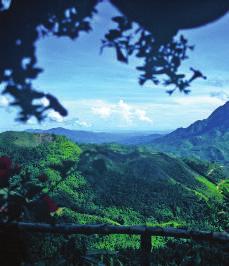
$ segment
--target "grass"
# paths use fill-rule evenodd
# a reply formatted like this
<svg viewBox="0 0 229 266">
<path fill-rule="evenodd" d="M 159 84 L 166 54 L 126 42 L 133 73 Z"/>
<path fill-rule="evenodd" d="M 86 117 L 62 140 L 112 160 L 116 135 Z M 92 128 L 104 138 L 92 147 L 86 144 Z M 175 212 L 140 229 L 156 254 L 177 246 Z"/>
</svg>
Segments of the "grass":
<svg viewBox="0 0 229 266">
<path fill-rule="evenodd" d="M 224 179 L 226 180 L 222 180 L 218 185 L 219 192 L 220 190 L 224 195 L 228 197 L 229 195 L 229 179 Z"/>
<path fill-rule="evenodd" d="M 198 189 L 198 192 L 204 195 L 208 198 L 212 198 L 212 197 L 218 200 L 222 200 L 223 198 L 223 196 L 220 191 L 215 184 L 210 181 L 206 178 L 202 176 L 196 176 L 195 178 L 203 185 L 203 189 Z"/>
</svg>

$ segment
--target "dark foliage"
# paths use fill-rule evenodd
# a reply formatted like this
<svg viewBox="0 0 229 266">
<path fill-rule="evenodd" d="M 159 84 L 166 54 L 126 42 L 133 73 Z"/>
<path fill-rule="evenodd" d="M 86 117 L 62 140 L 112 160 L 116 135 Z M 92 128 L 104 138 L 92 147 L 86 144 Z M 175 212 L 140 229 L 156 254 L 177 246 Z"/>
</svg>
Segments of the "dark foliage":
<svg viewBox="0 0 229 266">
<path fill-rule="evenodd" d="M 91 28 L 90 27 L 89 19 L 95 11 L 94 7 L 98 0 L 83 0 L 75 1 L 71 0 L 65 1 L 60 0 L 56 1 L 44 1 L 14 0 L 8 9 L 1 10 L 0 15 L 0 30 L 1 34 L 0 53 L 1 60 L 0 67 L 0 82 L 5 84 L 4 94 L 8 94 L 13 97 L 12 106 L 17 106 L 21 108 L 18 119 L 21 121 L 27 121 L 31 116 L 35 116 L 39 122 L 45 117 L 44 112 L 48 109 L 53 109 L 63 116 L 67 116 L 67 111 L 54 96 L 41 92 L 36 91 L 32 84 L 32 80 L 36 78 L 43 70 L 37 66 L 37 59 L 35 53 L 35 42 L 40 38 L 49 35 L 53 35 L 58 37 L 65 36 L 74 39 L 78 37 L 80 31 L 84 31 L 88 32 Z M 48 98 L 49 104 L 46 108 L 39 103 L 33 102 L 44 97 Z"/>
<path fill-rule="evenodd" d="M 117 29 L 110 30 L 105 36 L 105 41 L 104 39 L 102 48 L 107 47 L 112 47 L 116 49 L 117 60 L 128 64 L 128 57 L 133 55 L 144 60 L 143 66 L 136 67 L 139 71 L 144 72 L 140 75 L 139 84 L 142 85 L 149 80 L 158 85 L 162 79 L 163 85 L 168 86 L 173 85 L 172 89 L 167 90 L 167 93 L 171 95 L 177 88 L 182 92 L 187 93 L 191 92 L 188 88 L 193 80 L 201 77 L 207 79 L 201 72 L 192 68 L 193 74 L 190 78 L 185 78 L 185 74 L 178 73 L 178 70 L 184 60 L 188 58 L 187 53 L 188 50 L 194 50 L 193 46 L 189 45 L 187 40 L 181 35 L 179 39 L 174 39 L 174 36 L 165 43 L 158 41 L 153 34 L 141 27 L 137 26 L 135 27 L 127 18 L 119 16 L 113 18 L 113 21 L 117 23 L 118 25 Z"/>
<path fill-rule="evenodd" d="M 0 32 L 1 36 L 0 51 L 0 81 L 5 87 L 2 93 L 12 96 L 13 101 L 9 104 L 20 108 L 18 120 L 24 122 L 33 116 L 40 122 L 46 117 L 45 111 L 51 108 L 63 116 L 67 116 L 67 111 L 54 96 L 48 93 L 40 92 L 35 89 L 32 82 L 42 71 L 37 62 L 35 44 L 38 39 L 50 35 L 58 37 L 65 36 L 75 40 L 81 31 L 87 32 L 91 30 L 90 21 L 96 11 L 96 6 L 99 0 L 65 0 L 49 1 L 11 0 L 8 8 L 4 1 L 0 1 Z M 177 89 L 188 94 L 190 83 L 198 77 L 206 78 L 201 72 L 191 68 L 193 75 L 187 79 L 184 74 L 178 72 L 180 65 L 187 57 L 187 51 L 193 48 L 182 35 L 179 39 L 173 39 L 179 29 L 201 26 L 220 17 L 228 11 L 228 0 L 216 1 L 207 0 L 202 2 L 196 1 L 185 1 L 177 0 L 172 2 L 168 0 L 158 1 L 149 1 L 111 0 L 112 4 L 119 8 L 123 16 L 112 18 L 119 26 L 109 31 L 103 42 L 103 47 L 114 47 L 119 61 L 127 63 L 130 54 L 144 59 L 144 65 L 137 68 L 142 72 L 138 82 L 143 85 L 148 79 L 157 84 L 162 80 L 163 85 L 173 85 L 167 91 L 170 95 Z M 45 97 L 49 102 L 48 106 L 43 106 L 40 100 Z M 138 23 L 137 29 L 133 29 L 133 21 Z"/>
</svg>

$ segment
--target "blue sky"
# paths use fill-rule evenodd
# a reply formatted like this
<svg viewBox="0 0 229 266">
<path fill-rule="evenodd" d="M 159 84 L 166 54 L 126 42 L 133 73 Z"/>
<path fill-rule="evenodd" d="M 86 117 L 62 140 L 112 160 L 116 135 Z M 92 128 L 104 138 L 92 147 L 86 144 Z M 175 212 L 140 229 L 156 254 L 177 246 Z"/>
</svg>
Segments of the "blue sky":
<svg viewBox="0 0 229 266">
<path fill-rule="evenodd" d="M 47 37 L 37 42 L 38 65 L 45 70 L 34 83 L 35 88 L 51 93 L 57 96 L 69 112 L 69 116 L 64 119 L 54 112 L 49 113 L 48 119 L 39 126 L 32 118 L 27 125 L 22 125 L 15 122 L 15 110 L 7 106 L 7 99 L 0 96 L 0 116 L 5 118 L 0 123 L 0 131 L 9 130 L 22 130 L 26 128 L 47 128 L 59 126 L 74 129 L 101 131 L 111 131 L 130 130 L 145 131 L 172 130 L 178 127 L 185 127 L 197 120 L 205 118 L 216 108 L 224 103 L 229 98 L 229 66 L 228 62 L 229 38 L 227 31 L 229 24 L 229 16 L 227 15 L 216 22 L 197 29 L 181 32 L 188 38 L 190 43 L 195 45 L 195 50 L 190 53 L 190 59 L 184 63 L 183 70 L 187 72 L 190 66 L 199 69 L 208 77 L 207 81 L 203 80 L 198 80 L 193 83 L 191 95 L 177 93 L 172 96 L 166 95 L 164 86 L 155 86 L 148 82 L 143 86 L 138 86 L 138 72 L 135 68 L 140 62 L 133 58 L 128 65 L 116 61 L 114 51 L 107 49 L 100 55 L 100 44 L 104 35 L 113 25 L 110 18 L 118 13 L 109 3 L 103 3 L 98 7 L 99 12 L 94 19 L 92 32 L 88 34 L 83 34 L 75 41 L 65 38 Z"/>
</svg>

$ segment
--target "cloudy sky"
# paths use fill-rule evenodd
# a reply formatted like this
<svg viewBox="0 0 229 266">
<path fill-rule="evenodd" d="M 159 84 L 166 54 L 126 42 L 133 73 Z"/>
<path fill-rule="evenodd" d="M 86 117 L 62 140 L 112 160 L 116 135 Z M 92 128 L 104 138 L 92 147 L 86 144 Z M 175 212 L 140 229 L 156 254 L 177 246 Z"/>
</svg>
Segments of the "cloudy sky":
<svg viewBox="0 0 229 266">
<path fill-rule="evenodd" d="M 118 13 L 113 7 L 107 3 L 99 5 L 99 13 L 95 16 L 93 24 L 93 32 L 81 35 L 77 40 L 73 41 L 66 38 L 61 38 L 48 37 L 37 42 L 38 65 L 45 70 L 34 83 L 35 88 L 55 94 L 69 111 L 69 116 L 64 119 L 54 112 L 50 112 L 46 121 L 39 126 L 32 118 L 25 126 L 15 122 L 15 110 L 8 107 L 8 99 L 0 95 L 0 114 L 1 118 L 0 131 L 9 130 L 22 130 L 28 128 L 47 128 L 59 126 L 74 129 L 101 131 L 111 131 L 130 130 L 145 131 L 172 130 L 178 127 L 185 127 L 197 120 L 205 118 L 216 108 L 224 103 L 229 98 L 229 66 L 228 62 L 229 56 L 229 36 L 227 31 L 229 27 L 229 15 L 225 16 L 216 22 L 197 29 L 181 32 L 188 38 L 190 43 L 195 45 L 195 50 L 190 53 L 190 58 L 183 66 L 184 72 L 188 71 L 190 66 L 199 69 L 206 75 L 208 79 L 195 81 L 191 87 L 192 91 L 189 96 L 179 93 L 169 96 L 165 92 L 164 86 L 157 86 L 147 83 L 143 86 L 138 86 L 138 71 L 134 68 L 140 63 L 134 59 L 127 65 L 116 61 L 114 51 L 107 49 L 100 55 L 100 44 L 104 35 L 113 25 L 110 18 Z"/>
</svg>

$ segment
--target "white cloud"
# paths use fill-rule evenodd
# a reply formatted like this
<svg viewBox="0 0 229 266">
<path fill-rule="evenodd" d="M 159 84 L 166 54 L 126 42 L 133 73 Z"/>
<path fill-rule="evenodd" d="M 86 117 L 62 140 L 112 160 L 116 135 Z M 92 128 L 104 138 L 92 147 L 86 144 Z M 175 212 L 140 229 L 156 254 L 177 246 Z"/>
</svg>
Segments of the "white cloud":
<svg viewBox="0 0 229 266">
<path fill-rule="evenodd" d="M 217 98 L 223 101 L 228 101 L 229 99 L 229 93 L 224 90 L 220 90 L 222 91 L 215 91 L 210 93 L 210 96 L 216 98 Z"/>
<path fill-rule="evenodd" d="M 27 120 L 26 124 L 29 125 L 33 126 L 34 125 L 38 125 L 38 123 L 36 119 L 34 118 L 36 117 L 34 117 L 30 118 L 29 120 Z"/>
<path fill-rule="evenodd" d="M 8 98 L 4 96 L 0 96 L 0 107 L 5 107 L 9 106 L 9 102 Z"/>
<path fill-rule="evenodd" d="M 78 118 L 75 118 L 71 119 L 65 119 L 64 122 L 65 125 L 76 126 L 82 127 L 86 127 L 88 128 L 92 126 L 91 123 L 90 123 L 86 121 L 81 120 Z"/>
<path fill-rule="evenodd" d="M 34 99 L 32 103 L 34 104 L 32 105 L 42 105 L 43 107 L 47 107 L 49 104 L 49 100 L 45 97 L 40 98 L 42 99 Z"/>
<path fill-rule="evenodd" d="M 121 120 L 119 121 L 123 123 L 131 124 L 137 121 L 139 121 L 147 123 L 152 123 L 152 119 L 151 118 L 147 116 L 146 110 L 144 110 L 141 106 L 141 108 L 137 105 L 131 105 L 127 103 L 123 100 L 122 99 L 117 103 L 115 104 L 106 102 L 101 100 L 97 100 L 93 103 L 92 104 L 91 110 L 94 115 L 96 115 L 101 118 L 106 120 L 111 118 L 114 119 Z"/>
<path fill-rule="evenodd" d="M 52 122 L 56 122 L 60 123 L 64 122 L 64 118 L 57 112 L 53 110 L 52 110 L 50 111 L 49 111 L 47 115 L 48 119 Z"/>
<path fill-rule="evenodd" d="M 83 121 L 77 120 L 79 121 L 75 121 L 75 124 L 81 127 L 88 127 L 86 128 L 91 127 L 91 123 L 85 122 L 87 121 Z"/>
<path fill-rule="evenodd" d="M 74 127 L 76 126 L 80 127 L 84 127 L 88 128 L 92 126 L 89 122 L 81 120 L 78 118 L 67 118 L 63 117 L 57 112 L 53 110 L 52 110 L 47 113 L 48 122 L 52 122 L 56 123 L 61 124 L 64 126 L 70 126 Z"/>
<path fill-rule="evenodd" d="M 132 123 L 133 118 L 134 120 L 135 113 L 134 115 L 135 111 L 134 108 L 130 105 L 126 103 L 122 100 L 120 100 L 116 106 L 116 110 L 113 111 L 115 111 L 121 114 L 119 115 L 128 123 Z"/>
<path fill-rule="evenodd" d="M 136 112 L 136 114 L 139 120 L 142 121 L 150 123 L 152 123 L 152 119 L 150 118 L 146 115 L 146 111 L 145 110 L 137 109 Z"/>
<path fill-rule="evenodd" d="M 174 98 L 173 102 L 178 104 L 181 105 L 188 105 L 192 106 L 197 105 L 215 105 L 217 106 L 223 104 L 224 102 L 223 100 L 215 97 L 208 96 L 208 95 L 197 96 L 193 96 L 187 95 L 189 96 L 179 97 Z"/>
<path fill-rule="evenodd" d="M 40 103 L 45 107 L 47 107 L 49 104 L 49 100 L 45 97 L 44 97 L 40 99 Z"/>
<path fill-rule="evenodd" d="M 95 103 L 95 107 L 94 105 L 91 109 L 93 114 L 97 115 L 102 118 L 107 118 L 111 116 L 112 112 L 113 106 L 106 103 L 100 100 L 97 100 Z"/>
</svg>

